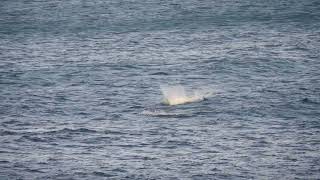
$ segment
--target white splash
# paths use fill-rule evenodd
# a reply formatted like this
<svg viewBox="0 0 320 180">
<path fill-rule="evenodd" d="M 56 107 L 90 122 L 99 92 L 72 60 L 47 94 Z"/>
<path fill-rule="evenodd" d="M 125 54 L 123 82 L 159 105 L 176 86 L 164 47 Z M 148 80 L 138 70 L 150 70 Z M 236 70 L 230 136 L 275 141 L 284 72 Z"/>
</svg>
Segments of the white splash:
<svg viewBox="0 0 320 180">
<path fill-rule="evenodd" d="M 190 93 L 186 93 L 185 89 L 184 87 L 180 85 L 175 85 L 177 86 L 161 86 L 161 91 L 163 95 L 163 100 L 165 104 L 170 105 L 176 105 L 194 102 L 201 101 L 208 97 L 212 95 L 212 92 L 201 90 L 203 89 L 200 89 L 193 91 Z"/>
</svg>

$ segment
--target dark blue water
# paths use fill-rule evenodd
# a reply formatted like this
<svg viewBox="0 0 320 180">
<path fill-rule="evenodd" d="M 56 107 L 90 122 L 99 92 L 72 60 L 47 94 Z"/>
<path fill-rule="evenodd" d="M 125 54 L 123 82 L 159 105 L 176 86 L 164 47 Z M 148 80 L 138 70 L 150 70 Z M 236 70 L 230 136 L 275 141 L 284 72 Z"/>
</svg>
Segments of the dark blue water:
<svg viewBox="0 0 320 180">
<path fill-rule="evenodd" d="M 266 1 L 206 0 L 168 1 L 149 0 L 145 1 L 131 0 L 117 1 L 111 0 L 71 1 L 47 0 L 32 1 L 14 0 L 1 0 L 0 8 L 0 179 L 320 179 L 320 2 L 316 0 L 270 0 Z M 182 86 L 188 93 L 200 88 L 214 93 L 203 100 L 174 106 L 164 105 L 160 86 Z"/>
</svg>

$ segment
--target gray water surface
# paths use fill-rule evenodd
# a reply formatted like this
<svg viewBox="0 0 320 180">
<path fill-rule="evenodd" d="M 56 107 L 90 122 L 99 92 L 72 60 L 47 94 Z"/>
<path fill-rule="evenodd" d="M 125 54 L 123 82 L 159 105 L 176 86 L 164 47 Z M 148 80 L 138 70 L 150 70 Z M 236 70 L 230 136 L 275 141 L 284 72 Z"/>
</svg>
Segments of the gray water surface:
<svg viewBox="0 0 320 180">
<path fill-rule="evenodd" d="M 0 179 L 320 179 L 320 4 L 317 0 L 243 1 L 228 0 L 210 1 L 189 0 L 185 1 L 128 0 L 124 1 L 98 0 L 87 2 L 78 0 L 64 1 L 39 1 L 5 0 L 0 2 Z M 162 104 L 162 95 L 160 89 L 162 85 L 181 85 L 188 91 L 203 89 L 215 93 L 203 101 L 171 106 Z"/>
</svg>

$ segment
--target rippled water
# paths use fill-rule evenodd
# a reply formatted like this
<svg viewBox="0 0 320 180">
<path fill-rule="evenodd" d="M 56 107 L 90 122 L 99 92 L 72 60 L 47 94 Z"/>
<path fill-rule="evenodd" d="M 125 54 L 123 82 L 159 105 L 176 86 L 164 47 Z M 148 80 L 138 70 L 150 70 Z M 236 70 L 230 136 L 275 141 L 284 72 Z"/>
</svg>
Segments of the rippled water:
<svg viewBox="0 0 320 180">
<path fill-rule="evenodd" d="M 209 1 L 188 0 L 184 1 L 128 0 L 124 1 L 96 0 L 88 2 L 76 0 L 66 1 L 39 1 L 5 0 L 0 3 L 0 179 L 320 179 L 320 4 L 318 0 L 242 1 L 229 0 Z M 163 104 L 162 86 L 185 88 L 186 93 L 201 89 L 212 94 L 201 101 L 171 106 Z"/>
</svg>

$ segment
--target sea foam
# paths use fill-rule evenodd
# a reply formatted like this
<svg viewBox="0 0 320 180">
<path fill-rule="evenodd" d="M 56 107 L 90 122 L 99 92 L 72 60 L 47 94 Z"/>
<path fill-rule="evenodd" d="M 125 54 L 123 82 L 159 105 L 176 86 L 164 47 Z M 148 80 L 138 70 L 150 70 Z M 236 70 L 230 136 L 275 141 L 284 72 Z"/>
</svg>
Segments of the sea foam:
<svg viewBox="0 0 320 180">
<path fill-rule="evenodd" d="M 179 85 L 174 85 L 176 86 L 160 86 L 161 91 L 163 96 L 163 103 L 169 105 L 176 105 L 188 103 L 201 101 L 208 97 L 212 95 L 213 93 L 207 90 L 200 89 L 194 90 L 190 92 L 186 92 L 185 88 L 183 86 Z"/>
</svg>

